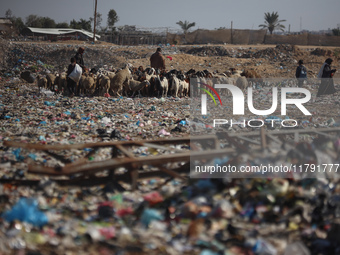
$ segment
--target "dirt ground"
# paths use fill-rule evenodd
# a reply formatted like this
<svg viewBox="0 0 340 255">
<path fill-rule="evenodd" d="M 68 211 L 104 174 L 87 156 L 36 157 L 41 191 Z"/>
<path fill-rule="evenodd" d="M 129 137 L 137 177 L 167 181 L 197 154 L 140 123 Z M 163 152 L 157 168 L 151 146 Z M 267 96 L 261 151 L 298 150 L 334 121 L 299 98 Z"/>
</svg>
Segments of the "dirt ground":
<svg viewBox="0 0 340 255">
<path fill-rule="evenodd" d="M 331 57 L 334 59 L 333 66 L 335 69 L 339 65 L 338 60 L 340 48 L 332 47 L 304 46 L 282 45 L 207 45 L 181 45 L 163 46 L 163 53 L 166 58 L 166 66 L 167 70 L 176 69 L 187 71 L 192 68 L 196 70 L 206 70 L 224 72 L 231 68 L 236 68 L 237 70 L 252 69 L 256 70 L 262 77 L 282 77 L 286 78 L 295 76 L 295 72 L 298 60 L 303 59 L 310 78 L 315 77 L 326 58 Z M 47 53 L 53 49 L 57 48 L 60 52 L 53 52 L 56 59 L 60 54 L 66 47 L 68 51 L 74 50 L 80 46 L 85 46 L 86 50 L 84 57 L 85 62 L 90 67 L 95 66 L 100 67 L 104 65 L 112 66 L 114 68 L 120 68 L 124 63 L 129 62 L 135 66 L 140 66 L 147 67 L 150 65 L 149 58 L 158 46 L 154 45 L 130 46 L 120 46 L 105 42 L 97 42 L 94 44 L 88 42 L 70 41 L 60 41 L 58 42 L 11 42 L 8 48 L 13 47 L 29 51 L 29 48 L 45 48 Z M 59 66 L 68 66 L 67 56 L 73 53 L 68 52 L 68 55 L 65 55 L 57 63 L 63 61 Z M 55 59 L 51 58 L 48 60 L 40 60 L 46 64 L 54 65 Z M 340 78 L 339 72 L 335 74 L 334 78 Z M 7 68 L 12 68 L 9 62 Z M 110 55 L 110 60 L 106 57 Z"/>
</svg>

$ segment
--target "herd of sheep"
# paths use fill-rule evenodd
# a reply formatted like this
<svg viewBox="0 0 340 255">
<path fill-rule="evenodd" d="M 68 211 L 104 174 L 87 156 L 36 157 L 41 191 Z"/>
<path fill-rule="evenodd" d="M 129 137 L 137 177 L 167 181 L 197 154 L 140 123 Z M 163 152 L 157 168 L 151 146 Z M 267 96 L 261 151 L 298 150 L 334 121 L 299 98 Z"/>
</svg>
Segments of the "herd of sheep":
<svg viewBox="0 0 340 255">
<path fill-rule="evenodd" d="M 180 71 L 174 69 L 170 71 L 161 71 L 150 68 L 143 69 L 143 67 L 134 68 L 130 64 L 126 64 L 125 67 L 116 71 L 108 71 L 99 69 L 98 71 L 92 69 L 91 72 L 87 72 L 83 73 L 77 85 L 77 94 L 88 96 L 129 96 L 134 97 L 137 92 L 139 96 L 162 97 L 170 96 L 177 97 L 185 97 L 190 95 L 190 78 L 197 78 L 202 83 L 210 84 L 211 82 L 222 84 L 234 84 L 244 91 L 248 86 L 247 78 L 260 78 L 254 70 L 237 71 L 233 69 L 224 73 L 212 73 L 207 70 L 201 71 L 196 71 L 192 69 L 186 72 Z M 38 76 L 37 83 L 39 90 L 42 88 L 49 89 L 56 92 L 61 93 L 66 96 L 70 95 L 67 85 L 67 79 L 66 74 L 47 74 L 46 77 Z M 197 89 L 192 88 L 194 92 Z"/>
</svg>

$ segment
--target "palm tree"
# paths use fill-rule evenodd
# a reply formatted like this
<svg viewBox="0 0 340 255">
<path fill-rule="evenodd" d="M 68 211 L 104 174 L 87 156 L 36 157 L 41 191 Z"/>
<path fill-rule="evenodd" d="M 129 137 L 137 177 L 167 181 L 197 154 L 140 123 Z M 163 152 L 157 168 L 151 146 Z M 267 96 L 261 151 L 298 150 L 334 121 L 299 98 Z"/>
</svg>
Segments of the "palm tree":
<svg viewBox="0 0 340 255">
<path fill-rule="evenodd" d="M 178 24 L 180 26 L 184 33 L 184 34 L 188 34 L 187 33 L 190 28 L 195 26 L 195 22 L 190 23 L 187 21 L 181 22 L 183 21 L 180 21 L 175 24 Z"/>
<path fill-rule="evenodd" d="M 284 31 L 285 26 L 279 23 L 281 22 L 285 22 L 287 20 L 279 20 L 279 16 L 277 12 L 274 13 L 273 11 L 272 13 L 267 12 L 264 17 L 265 21 L 265 24 L 258 25 L 264 29 L 268 29 L 270 33 L 271 34 L 272 34 L 274 30 L 278 29 L 282 31 Z"/>
</svg>

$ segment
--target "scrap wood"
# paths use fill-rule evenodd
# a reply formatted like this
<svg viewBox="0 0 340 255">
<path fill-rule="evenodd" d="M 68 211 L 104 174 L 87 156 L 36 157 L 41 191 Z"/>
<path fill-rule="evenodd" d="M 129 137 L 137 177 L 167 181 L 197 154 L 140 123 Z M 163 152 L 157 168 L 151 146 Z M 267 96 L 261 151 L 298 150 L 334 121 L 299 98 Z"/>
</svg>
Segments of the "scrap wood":
<svg viewBox="0 0 340 255">
<path fill-rule="evenodd" d="M 336 133 L 340 133 L 340 127 L 333 127 L 331 128 L 315 128 L 301 129 L 297 129 L 293 128 L 289 130 L 279 130 L 267 131 L 268 134 L 273 135 L 282 135 L 309 134 L 318 133 L 316 132 L 330 133 L 334 132 Z M 231 137 L 245 136 L 243 137 L 257 137 L 259 136 L 259 132 L 257 131 L 253 131 L 249 132 L 236 133 L 238 132 L 231 133 L 229 133 L 227 134 Z"/>
<path fill-rule="evenodd" d="M 167 163 L 180 162 L 189 162 L 191 158 L 191 160 L 195 160 L 212 159 L 220 156 L 224 156 L 233 152 L 233 149 L 222 149 L 218 150 L 214 150 L 193 152 L 188 151 L 181 153 L 157 156 L 153 156 L 128 158 L 119 158 L 111 159 L 100 161 L 92 162 L 94 161 L 89 161 L 83 164 L 71 167 L 67 165 L 63 167 L 59 168 L 51 167 L 46 167 L 38 165 L 28 165 L 28 172 L 32 173 L 57 176 L 58 175 L 72 175 L 78 173 L 91 173 L 121 167 L 126 167 L 133 163 L 139 166 L 147 164 L 154 165 L 162 165 Z"/>
<path fill-rule="evenodd" d="M 134 146 L 132 145 L 139 146 L 144 146 L 144 143 L 152 144 L 156 143 L 157 144 L 175 144 L 188 143 L 192 141 L 196 141 L 216 139 L 215 135 L 205 135 L 197 137 L 189 137 L 191 136 L 177 138 L 165 139 L 147 140 L 125 141 L 121 141 L 99 142 L 95 143 L 77 144 L 59 144 L 51 145 L 24 143 L 20 142 L 8 141 L 4 141 L 3 144 L 4 146 L 13 147 L 19 147 L 25 149 L 32 149 L 45 151 L 50 150 L 56 150 L 54 151 L 61 150 L 82 149 L 91 148 L 102 147 L 100 148 L 109 147 L 113 147 L 118 145 L 122 145 L 127 146 L 127 145 Z"/>
</svg>

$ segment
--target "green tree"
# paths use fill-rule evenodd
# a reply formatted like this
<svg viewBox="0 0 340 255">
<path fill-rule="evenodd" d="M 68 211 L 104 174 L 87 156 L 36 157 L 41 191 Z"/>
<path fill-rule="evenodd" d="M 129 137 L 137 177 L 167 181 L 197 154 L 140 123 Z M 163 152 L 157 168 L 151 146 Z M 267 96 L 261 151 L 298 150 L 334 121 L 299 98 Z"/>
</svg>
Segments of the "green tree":
<svg viewBox="0 0 340 255">
<path fill-rule="evenodd" d="M 39 16 L 35 15 L 31 15 L 33 14 L 30 15 L 26 17 L 26 21 L 25 25 L 29 27 L 33 27 L 42 28 L 42 20 Z"/>
<path fill-rule="evenodd" d="M 340 29 L 339 28 L 335 28 L 331 30 L 333 31 L 332 32 L 334 36 L 340 36 Z"/>
<path fill-rule="evenodd" d="M 75 29 L 81 29 L 81 27 L 79 23 L 74 19 L 70 21 L 70 23 L 69 27 Z"/>
<path fill-rule="evenodd" d="M 17 18 L 13 16 L 11 19 L 12 22 L 14 26 L 19 33 L 21 33 L 24 28 L 26 27 L 22 19 L 20 18 L 22 17 L 19 17 Z"/>
<path fill-rule="evenodd" d="M 56 24 L 56 28 L 69 28 L 69 24 L 66 22 L 61 22 L 63 23 L 58 23 Z"/>
<path fill-rule="evenodd" d="M 99 30 L 102 20 L 102 14 L 101 14 L 97 12 L 96 19 L 96 29 Z M 91 23 L 94 22 L 94 18 L 92 17 L 89 18 L 89 19 Z"/>
<path fill-rule="evenodd" d="M 12 13 L 11 9 L 8 9 L 5 14 L 5 16 L 7 19 L 11 19 L 12 17 Z"/>
<path fill-rule="evenodd" d="M 88 31 L 91 32 L 91 22 L 90 20 L 80 19 L 80 21 L 77 21 L 73 19 L 74 20 L 70 21 L 70 26 L 68 27 L 75 29 L 83 29 Z"/>
<path fill-rule="evenodd" d="M 110 11 L 108 13 L 107 22 L 107 26 L 110 27 L 114 27 L 115 23 L 117 23 L 119 20 L 119 18 L 115 10 L 114 9 L 110 9 Z"/>
<path fill-rule="evenodd" d="M 261 29 L 268 29 L 270 33 L 271 34 L 272 34 L 274 30 L 279 30 L 284 31 L 285 26 L 279 23 L 281 22 L 285 22 L 287 20 L 279 20 L 279 16 L 277 12 L 273 12 L 271 13 L 267 12 L 264 17 L 265 20 L 265 24 L 262 24 L 258 26 L 263 28 Z"/>
<path fill-rule="evenodd" d="M 42 17 L 41 19 L 42 27 L 45 28 L 55 28 L 56 26 L 56 24 L 54 20 L 48 17 Z"/>
<path fill-rule="evenodd" d="M 83 29 L 90 32 L 92 31 L 91 25 L 91 21 L 90 20 L 80 19 L 79 23 L 81 28 L 82 29 Z"/>
<path fill-rule="evenodd" d="M 175 24 L 178 24 L 180 26 L 184 33 L 184 34 L 188 34 L 187 33 L 190 28 L 195 26 L 196 25 L 195 22 L 189 23 L 189 22 L 185 20 L 184 22 L 180 21 Z"/>
</svg>

